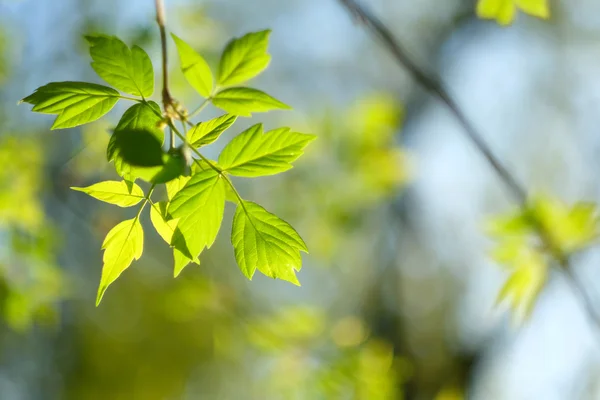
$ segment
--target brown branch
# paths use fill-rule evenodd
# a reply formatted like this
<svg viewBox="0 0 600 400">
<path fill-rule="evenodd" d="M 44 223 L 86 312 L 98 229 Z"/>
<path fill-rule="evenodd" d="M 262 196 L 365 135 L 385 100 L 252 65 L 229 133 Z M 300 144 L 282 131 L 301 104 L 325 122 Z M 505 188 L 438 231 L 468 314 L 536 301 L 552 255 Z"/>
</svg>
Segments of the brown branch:
<svg viewBox="0 0 600 400">
<path fill-rule="evenodd" d="M 459 122 L 467 137 L 487 161 L 523 210 L 528 210 L 528 192 L 507 169 L 493 152 L 483 137 L 469 120 L 440 80 L 426 72 L 414 62 L 386 25 L 374 15 L 355 0 L 339 0 L 341 4 L 354 17 L 374 36 L 381 42 L 399 65 L 408 71 L 415 80 L 424 88 L 443 102 Z M 531 220 L 547 250 L 562 268 L 569 283 L 578 297 L 595 328 L 600 341 L 600 319 L 595 311 L 592 301 L 581 283 L 577 279 L 567 256 L 560 251 L 543 225 L 536 217 L 530 216 Z"/>
<path fill-rule="evenodd" d="M 164 110 L 168 119 L 173 107 L 173 100 L 170 94 L 168 80 L 168 57 L 167 48 L 166 25 L 165 9 L 163 0 L 155 0 L 156 12 L 156 20 L 159 27 L 161 43 L 162 63 L 162 75 L 163 79 L 162 98 Z M 170 136 L 170 149 L 175 148 L 175 141 L 174 132 L 171 131 Z"/>
</svg>

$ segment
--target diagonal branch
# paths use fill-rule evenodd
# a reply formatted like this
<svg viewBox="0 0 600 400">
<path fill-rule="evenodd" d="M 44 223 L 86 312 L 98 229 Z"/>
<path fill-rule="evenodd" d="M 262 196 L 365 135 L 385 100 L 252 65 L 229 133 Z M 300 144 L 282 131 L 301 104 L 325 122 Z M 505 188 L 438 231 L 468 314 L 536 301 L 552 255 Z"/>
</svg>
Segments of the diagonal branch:
<svg viewBox="0 0 600 400">
<path fill-rule="evenodd" d="M 528 206 L 528 192 L 508 170 L 493 152 L 483 137 L 468 119 L 439 79 L 427 73 L 414 62 L 386 25 L 356 0 L 339 0 L 342 6 L 360 22 L 387 50 L 401 67 L 405 68 L 420 85 L 443 102 L 459 122 L 468 138 L 483 156 L 493 169 L 522 209 L 526 210 Z M 543 225 L 538 219 L 532 216 L 531 221 L 538 232 L 540 238 L 549 252 L 562 268 L 566 279 L 573 289 L 593 325 L 600 341 L 600 318 L 594 308 L 593 302 L 583 286 L 576 277 L 568 257 L 560 251 Z"/>
</svg>

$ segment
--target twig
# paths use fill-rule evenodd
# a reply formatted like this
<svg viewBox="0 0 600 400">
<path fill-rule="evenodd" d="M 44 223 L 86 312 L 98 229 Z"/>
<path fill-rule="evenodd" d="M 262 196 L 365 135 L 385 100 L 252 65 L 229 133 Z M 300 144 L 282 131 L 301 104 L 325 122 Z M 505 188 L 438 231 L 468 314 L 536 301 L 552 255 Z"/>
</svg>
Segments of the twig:
<svg viewBox="0 0 600 400">
<path fill-rule="evenodd" d="M 155 0 L 156 12 L 156 19 L 159 27 L 161 43 L 162 63 L 162 73 L 163 81 L 162 98 L 164 110 L 168 119 L 170 114 L 170 110 L 173 109 L 173 100 L 170 94 L 168 82 L 168 57 L 167 48 L 166 25 L 165 9 L 163 0 Z M 171 130 L 170 139 L 170 149 L 175 149 L 175 134 Z"/>
<path fill-rule="evenodd" d="M 355 0 L 339 0 L 341 4 L 383 44 L 400 66 L 406 69 L 419 84 L 432 94 L 440 99 L 445 104 L 461 125 L 468 138 L 480 152 L 497 174 L 523 210 L 528 210 L 528 191 L 523 187 L 494 154 L 482 136 L 467 118 L 443 84 L 435 77 L 425 72 L 409 57 L 407 52 L 383 22 L 362 6 Z M 560 252 L 559 248 L 554 244 L 545 228 L 538 219 L 532 216 L 531 221 L 536 228 L 541 239 L 550 253 L 562 268 L 567 279 L 576 293 L 595 328 L 600 341 L 600 319 L 596 313 L 591 299 L 580 282 L 575 277 L 568 258 Z"/>
</svg>

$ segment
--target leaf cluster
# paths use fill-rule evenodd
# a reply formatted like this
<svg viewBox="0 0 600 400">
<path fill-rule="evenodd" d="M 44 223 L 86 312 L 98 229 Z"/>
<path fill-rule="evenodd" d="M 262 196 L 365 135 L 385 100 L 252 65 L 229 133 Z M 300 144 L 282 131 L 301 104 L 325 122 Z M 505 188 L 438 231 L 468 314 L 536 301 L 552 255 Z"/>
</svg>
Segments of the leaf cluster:
<svg viewBox="0 0 600 400">
<path fill-rule="evenodd" d="M 21 101 L 34 105 L 32 111 L 57 115 L 51 129 L 71 128 L 97 120 L 108 113 L 121 98 L 136 102 L 125 111 L 112 133 L 105 155 L 122 180 L 111 180 L 73 189 L 119 207 L 139 207 L 136 217 L 121 222 L 109 231 L 102 245 L 104 251 L 102 273 L 97 299 L 98 305 L 107 288 L 136 260 L 142 256 L 144 245 L 144 230 L 140 218 L 145 207 L 149 205 L 151 225 L 173 250 L 175 277 L 190 263 L 199 264 L 200 254 L 214 243 L 222 223 L 226 200 L 234 203 L 237 208 L 233 220 L 231 240 L 237 262 L 243 274 L 250 280 L 257 270 L 269 277 L 282 279 L 300 285 L 295 273 L 301 269 L 301 251 L 308 252 L 305 243 L 291 225 L 255 203 L 242 198 L 231 181 L 232 176 L 251 178 L 281 173 L 289 169 L 315 136 L 297 132 L 285 127 L 264 132 L 262 124 L 256 124 L 240 133 L 225 146 L 216 162 L 207 158 L 199 151 L 205 146 L 212 144 L 241 117 L 249 117 L 255 113 L 291 107 L 260 90 L 242 85 L 265 70 L 271 60 L 267 50 L 270 30 L 263 30 L 232 39 L 223 51 L 215 74 L 203 57 L 181 38 L 172 35 L 179 57 L 182 72 L 189 85 L 205 100 L 196 111 L 189 114 L 183 105 L 165 101 L 164 109 L 149 98 L 154 94 L 154 71 L 150 58 L 142 48 L 135 46 L 130 48 L 117 37 L 103 35 L 87 36 L 94 72 L 112 87 L 86 82 L 55 82 L 42 86 Z M 209 103 L 227 112 L 216 118 L 195 123 L 190 119 Z M 184 143 L 178 149 L 171 140 L 168 151 L 164 149 L 166 128 Z M 167 199 L 156 201 L 152 196 L 156 187 L 161 184 L 166 186 Z M 137 180 L 149 182 L 150 188 L 144 192 Z M 176 121 L 182 122 L 182 132 L 177 128 Z"/>
<path fill-rule="evenodd" d="M 550 261 L 554 259 L 563 263 L 573 253 L 583 249 L 596 241 L 600 234 L 600 223 L 597 207 L 590 203 L 578 203 L 570 207 L 559 200 L 546 196 L 537 196 L 530 201 L 527 208 L 491 220 L 488 227 L 489 234 L 496 239 L 497 243 L 491 255 L 495 261 L 507 267 L 510 271 L 510 276 L 499 293 L 497 302 L 509 301 L 511 307 L 514 311 L 516 319 L 520 320 L 529 316 L 535 304 L 536 300 L 548 277 Z"/>
</svg>

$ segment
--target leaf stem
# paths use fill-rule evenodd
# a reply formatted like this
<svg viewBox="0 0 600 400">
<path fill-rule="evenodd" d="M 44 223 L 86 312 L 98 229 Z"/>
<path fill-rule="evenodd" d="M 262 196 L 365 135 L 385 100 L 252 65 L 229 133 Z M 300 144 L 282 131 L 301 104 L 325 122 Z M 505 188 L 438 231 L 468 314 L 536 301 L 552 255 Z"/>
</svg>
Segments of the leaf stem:
<svg viewBox="0 0 600 400">
<path fill-rule="evenodd" d="M 244 200 L 243 199 L 233 184 L 233 183 L 224 171 L 203 155 L 195 148 L 190 144 L 182 133 L 172 124 L 171 125 L 173 130 L 178 137 L 183 141 L 185 145 L 191 149 L 193 153 L 197 155 L 200 159 L 209 165 L 209 167 L 219 174 L 224 181 L 230 186 L 235 195 L 243 209 L 246 214 L 249 214 L 244 204 Z M 198 160 L 195 161 L 198 162 Z"/>
<path fill-rule="evenodd" d="M 138 102 L 144 102 L 147 100 L 143 99 L 140 99 L 132 97 L 120 95 L 118 97 L 121 99 L 133 101 Z"/>
<path fill-rule="evenodd" d="M 192 118 L 193 117 L 199 113 L 208 105 L 212 98 L 212 95 L 211 95 L 202 102 L 199 107 L 198 107 L 190 114 L 189 114 L 188 118 Z"/>
<path fill-rule="evenodd" d="M 483 156 L 504 184 L 510 193 L 523 210 L 528 210 L 528 192 L 509 171 L 491 149 L 481 134 L 468 119 L 444 85 L 435 77 L 427 72 L 415 63 L 387 26 L 356 0 L 339 0 L 342 6 L 377 39 L 381 42 L 399 65 L 407 70 L 416 82 L 443 102 L 458 121 L 467 137 Z M 593 302 L 580 282 L 575 277 L 567 255 L 563 254 L 559 247 L 555 245 L 545 227 L 534 215 L 530 220 L 551 256 L 555 259 L 565 272 L 566 276 L 581 302 L 590 320 L 599 334 L 597 338 L 600 342 L 600 318 L 594 310 Z"/>
</svg>

